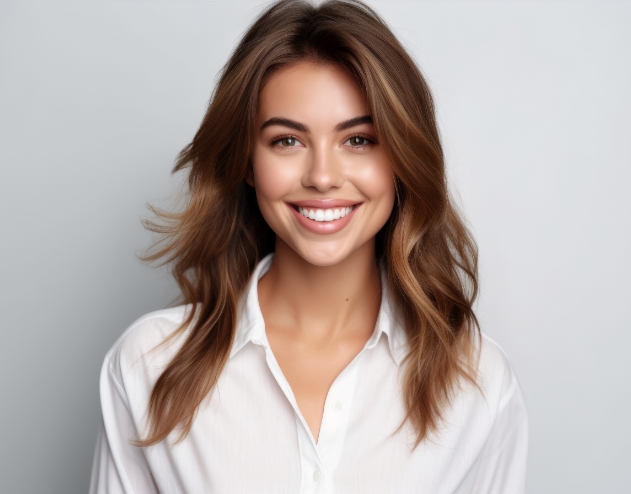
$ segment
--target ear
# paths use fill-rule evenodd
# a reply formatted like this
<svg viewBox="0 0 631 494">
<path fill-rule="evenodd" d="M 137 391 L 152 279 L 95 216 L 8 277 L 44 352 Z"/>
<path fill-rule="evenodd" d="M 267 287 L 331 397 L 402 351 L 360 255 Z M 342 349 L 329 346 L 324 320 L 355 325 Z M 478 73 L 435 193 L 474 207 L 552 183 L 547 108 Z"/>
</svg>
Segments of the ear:
<svg viewBox="0 0 631 494">
<path fill-rule="evenodd" d="M 248 165 L 248 170 L 246 175 L 245 180 L 247 184 L 253 187 L 255 187 L 254 177 L 252 165 L 251 160 Z"/>
</svg>

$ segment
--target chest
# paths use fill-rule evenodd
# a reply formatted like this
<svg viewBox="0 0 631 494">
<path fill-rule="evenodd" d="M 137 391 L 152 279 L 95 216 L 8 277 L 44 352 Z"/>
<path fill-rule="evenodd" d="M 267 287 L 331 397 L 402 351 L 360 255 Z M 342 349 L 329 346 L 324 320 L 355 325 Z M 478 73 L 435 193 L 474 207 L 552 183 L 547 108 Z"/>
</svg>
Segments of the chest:
<svg viewBox="0 0 631 494">
<path fill-rule="evenodd" d="M 368 336 L 363 337 L 351 338 L 345 341 L 326 344 L 318 344 L 289 339 L 277 334 L 271 327 L 267 334 L 273 358 L 290 387 L 298 408 L 315 440 L 318 440 L 328 394 L 337 377 L 342 373 L 357 356 L 362 349 Z M 334 403 L 334 409 L 340 407 L 342 403 Z"/>
<path fill-rule="evenodd" d="M 397 367 L 388 353 L 387 343 L 380 341 L 375 348 L 364 352 L 334 378 L 325 395 L 318 441 L 314 442 L 308 433 L 308 426 L 289 385 L 277 361 L 260 346 L 249 344 L 229 361 L 212 396 L 200 409 L 192 428 L 185 441 L 172 448 L 158 447 L 146 452 L 161 492 L 185 493 L 190 492 L 237 493 L 274 492 L 280 494 L 343 494 L 360 492 L 364 494 L 391 492 L 402 493 L 462 494 L 471 492 L 467 476 L 475 474 L 475 457 L 467 447 L 468 458 L 459 459 L 459 442 L 463 436 L 456 425 L 462 421 L 457 417 L 449 418 L 456 426 L 440 444 L 424 443 L 415 450 L 411 449 L 411 430 L 405 426 L 397 432 L 405 413 Z"/>
</svg>

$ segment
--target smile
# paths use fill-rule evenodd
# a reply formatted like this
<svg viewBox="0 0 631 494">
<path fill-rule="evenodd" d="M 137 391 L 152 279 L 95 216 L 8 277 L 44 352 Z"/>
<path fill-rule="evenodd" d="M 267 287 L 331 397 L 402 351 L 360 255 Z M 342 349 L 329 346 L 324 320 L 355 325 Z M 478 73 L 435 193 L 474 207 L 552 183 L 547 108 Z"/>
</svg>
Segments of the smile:
<svg viewBox="0 0 631 494">
<path fill-rule="evenodd" d="M 328 222 L 340 219 L 351 213 L 357 205 L 347 207 L 326 209 L 312 208 L 304 208 L 297 205 L 297 209 L 300 214 L 306 218 L 319 222 Z"/>
<path fill-rule="evenodd" d="M 323 200 L 311 200 L 295 201 L 298 203 L 286 203 L 294 218 L 301 227 L 313 233 L 320 234 L 333 234 L 344 230 L 351 220 L 361 208 L 363 202 L 356 202 L 352 200 L 344 199 L 325 199 Z"/>
</svg>

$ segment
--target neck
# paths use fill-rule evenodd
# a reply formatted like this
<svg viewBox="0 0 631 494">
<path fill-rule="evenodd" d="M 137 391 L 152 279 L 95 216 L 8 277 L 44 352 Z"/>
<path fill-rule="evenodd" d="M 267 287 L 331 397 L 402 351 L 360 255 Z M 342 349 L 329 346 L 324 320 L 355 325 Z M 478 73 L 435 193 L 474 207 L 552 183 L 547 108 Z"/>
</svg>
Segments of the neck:
<svg viewBox="0 0 631 494">
<path fill-rule="evenodd" d="M 376 261 L 374 239 L 358 249 L 340 263 L 330 266 L 316 266 L 307 262 L 282 240 L 277 238 L 274 258 L 269 270 L 261 279 L 258 286 L 259 302 L 266 324 L 280 330 L 302 333 L 312 339 L 326 339 L 358 332 L 372 332 L 378 313 L 381 300 L 381 283 L 379 271 Z"/>
</svg>

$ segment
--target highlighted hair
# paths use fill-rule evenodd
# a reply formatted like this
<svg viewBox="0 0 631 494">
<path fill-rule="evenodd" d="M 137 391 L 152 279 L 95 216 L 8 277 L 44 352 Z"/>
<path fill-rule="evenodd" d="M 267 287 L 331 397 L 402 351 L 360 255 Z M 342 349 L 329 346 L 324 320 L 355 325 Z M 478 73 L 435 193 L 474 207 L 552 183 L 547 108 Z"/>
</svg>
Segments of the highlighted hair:
<svg viewBox="0 0 631 494">
<path fill-rule="evenodd" d="M 388 286 L 409 342 L 403 385 L 406 417 L 416 432 L 416 445 L 438 428 L 453 391 L 461 378 L 475 384 L 473 341 L 480 331 L 472 308 L 477 292 L 477 250 L 472 238 L 448 196 L 443 155 L 430 91 L 418 68 L 381 18 L 370 8 L 358 0 L 330 0 L 316 6 L 301 0 L 283 0 L 268 7 L 249 28 L 222 70 L 201 126 L 192 140 L 181 152 L 173 172 L 184 170 L 189 174 L 186 204 L 180 213 L 152 209 L 159 219 L 145 222 L 146 227 L 163 236 L 144 260 L 172 262 L 172 272 L 182 292 L 183 301 L 195 307 L 178 331 L 191 328 L 182 346 L 156 382 L 148 406 L 149 436 L 134 443 L 144 447 L 163 440 L 178 427 L 178 442 L 188 434 L 201 401 L 212 391 L 230 354 L 236 326 L 238 302 L 258 261 L 274 249 L 275 235 L 261 216 L 253 189 L 245 183 L 254 142 L 256 113 L 260 91 L 268 76 L 279 68 L 300 60 L 339 64 L 353 74 L 366 98 L 379 140 L 391 161 L 398 195 L 393 213 L 377 236 L 377 260 L 386 269 Z"/>
</svg>

